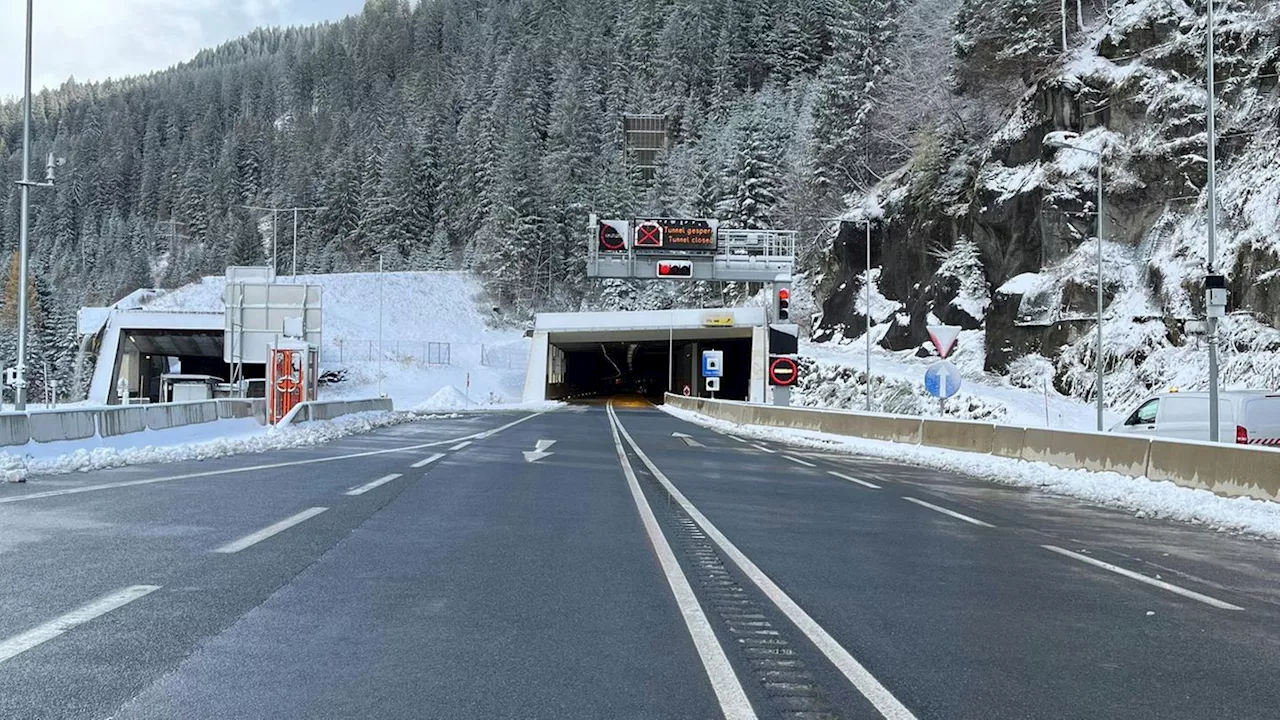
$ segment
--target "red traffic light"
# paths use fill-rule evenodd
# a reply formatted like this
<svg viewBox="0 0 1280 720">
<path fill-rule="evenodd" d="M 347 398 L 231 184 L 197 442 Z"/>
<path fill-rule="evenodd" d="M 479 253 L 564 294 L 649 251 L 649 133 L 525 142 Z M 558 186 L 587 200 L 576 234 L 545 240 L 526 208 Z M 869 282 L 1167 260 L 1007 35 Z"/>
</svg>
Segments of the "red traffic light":
<svg viewBox="0 0 1280 720">
<path fill-rule="evenodd" d="M 782 288 L 778 290 L 778 299 L 785 301 L 789 300 L 790 296 L 790 292 L 788 288 Z"/>
</svg>

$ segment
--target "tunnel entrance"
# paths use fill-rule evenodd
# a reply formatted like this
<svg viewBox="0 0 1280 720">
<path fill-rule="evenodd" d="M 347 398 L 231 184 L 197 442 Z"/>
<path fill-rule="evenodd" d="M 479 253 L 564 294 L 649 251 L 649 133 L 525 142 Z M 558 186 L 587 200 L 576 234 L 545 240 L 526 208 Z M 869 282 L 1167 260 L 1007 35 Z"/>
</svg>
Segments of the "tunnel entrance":
<svg viewBox="0 0 1280 720">
<path fill-rule="evenodd" d="M 724 352 L 725 369 L 720 391 L 713 394 L 720 399 L 747 400 L 749 395 L 751 366 L 751 338 L 724 338 L 720 339 L 628 342 L 609 342 L 556 346 L 564 355 L 564 380 L 561 394 L 564 399 L 589 399 L 621 395 L 639 395 L 659 403 L 665 391 L 681 394 L 687 386 L 691 395 L 698 395 L 703 386 L 700 369 L 703 350 L 719 350 Z"/>
<path fill-rule="evenodd" d="M 542 313 L 537 316 L 532 341 L 524 397 L 526 401 L 596 399 L 621 395 L 642 396 L 659 402 L 667 391 L 698 397 L 711 397 L 701 373 L 702 351 L 718 350 L 724 353 L 724 372 L 716 398 L 757 402 L 764 402 L 767 353 L 767 319 L 763 307 L 705 310 L 635 311 L 572 313 Z"/>
</svg>

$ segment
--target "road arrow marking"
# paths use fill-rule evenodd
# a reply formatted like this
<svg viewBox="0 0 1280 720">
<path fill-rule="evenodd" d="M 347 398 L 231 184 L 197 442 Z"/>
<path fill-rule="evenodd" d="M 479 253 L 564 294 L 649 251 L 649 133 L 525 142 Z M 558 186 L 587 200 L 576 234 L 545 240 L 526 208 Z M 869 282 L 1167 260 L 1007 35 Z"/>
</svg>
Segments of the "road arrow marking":
<svg viewBox="0 0 1280 720">
<path fill-rule="evenodd" d="M 688 434 L 673 431 L 672 436 L 681 440 L 689 447 L 706 447 L 704 445 L 694 439 Z"/>
<path fill-rule="evenodd" d="M 532 463 L 550 456 L 555 453 L 545 452 L 558 441 L 552 440 L 541 439 L 536 442 L 535 451 L 523 451 L 522 453 L 526 462 Z"/>
</svg>

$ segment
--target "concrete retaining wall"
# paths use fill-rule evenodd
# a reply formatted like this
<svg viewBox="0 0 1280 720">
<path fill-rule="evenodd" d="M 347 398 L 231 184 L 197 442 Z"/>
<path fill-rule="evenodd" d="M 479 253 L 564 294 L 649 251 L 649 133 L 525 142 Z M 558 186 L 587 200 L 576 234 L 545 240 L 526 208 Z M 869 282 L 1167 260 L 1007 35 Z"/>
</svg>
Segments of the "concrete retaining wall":
<svg viewBox="0 0 1280 720">
<path fill-rule="evenodd" d="M 95 436 L 97 411 L 89 410 L 75 410 L 69 411 L 51 410 L 28 413 L 28 421 L 31 440 L 37 442 L 50 442 L 85 439 Z"/>
<path fill-rule="evenodd" d="M 810 430 L 849 436 L 953 449 L 1050 464 L 1059 468 L 1110 471 L 1130 476 L 1170 481 L 1181 486 L 1206 489 L 1223 496 L 1244 496 L 1280 502 L 1280 451 L 1258 447 L 1149 438 L 1129 435 L 1015 427 L 982 423 L 860 413 L 845 411 L 779 407 L 667 395 L 667 404 L 731 422 Z"/>
<path fill-rule="evenodd" d="M 147 406 L 123 406 L 97 411 L 98 433 L 101 437 L 112 437 L 141 431 L 147 429 Z"/>
<path fill-rule="evenodd" d="M 159 404 L 146 406 L 146 422 L 148 429 L 159 430 L 182 426 L 211 422 L 218 419 L 218 410 L 216 401 L 199 401 L 195 402 Z"/>
</svg>

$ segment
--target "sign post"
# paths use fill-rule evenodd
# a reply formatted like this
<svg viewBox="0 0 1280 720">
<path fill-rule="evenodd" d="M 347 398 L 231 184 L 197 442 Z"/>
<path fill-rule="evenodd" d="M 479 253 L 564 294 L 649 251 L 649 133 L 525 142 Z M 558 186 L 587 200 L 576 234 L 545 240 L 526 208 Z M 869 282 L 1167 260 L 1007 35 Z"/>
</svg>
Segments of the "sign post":
<svg viewBox="0 0 1280 720">
<path fill-rule="evenodd" d="M 723 351 L 717 350 L 703 350 L 702 357 L 701 373 L 705 380 L 706 389 L 714 400 L 715 392 L 720 391 L 720 381 L 723 376 L 723 368 L 724 364 Z"/>
<path fill-rule="evenodd" d="M 940 409 L 945 415 L 945 401 L 959 391 L 962 383 L 962 377 L 958 367 L 946 360 L 955 348 L 961 328 L 957 326 L 940 325 L 927 327 L 930 339 L 941 360 L 927 368 L 924 379 L 927 392 L 940 400 Z"/>
</svg>

